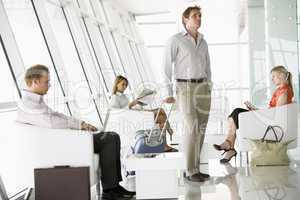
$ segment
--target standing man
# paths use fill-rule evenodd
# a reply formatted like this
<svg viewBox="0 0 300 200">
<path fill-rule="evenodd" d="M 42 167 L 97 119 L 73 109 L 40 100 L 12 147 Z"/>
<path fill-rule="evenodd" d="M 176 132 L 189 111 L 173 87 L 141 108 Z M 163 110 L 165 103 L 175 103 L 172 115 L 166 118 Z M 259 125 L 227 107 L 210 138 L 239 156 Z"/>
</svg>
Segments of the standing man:
<svg viewBox="0 0 300 200">
<path fill-rule="evenodd" d="M 209 178 L 208 174 L 201 173 L 199 168 L 200 162 L 200 153 L 203 142 L 209 114 L 211 99 L 211 77 L 210 60 L 208 50 L 208 46 L 201 33 L 197 32 L 201 25 L 201 8 L 197 6 L 189 7 L 182 13 L 182 22 L 186 31 L 175 34 L 168 40 L 165 51 L 164 61 L 165 81 L 168 91 L 168 95 L 164 101 L 168 103 L 174 103 L 175 99 L 173 96 L 173 88 L 172 79 L 175 79 L 176 83 L 176 97 L 179 108 L 184 120 L 184 134 L 183 139 L 184 153 L 186 157 L 186 169 L 187 167 L 186 175 L 188 180 L 196 182 L 202 182 Z"/>
</svg>

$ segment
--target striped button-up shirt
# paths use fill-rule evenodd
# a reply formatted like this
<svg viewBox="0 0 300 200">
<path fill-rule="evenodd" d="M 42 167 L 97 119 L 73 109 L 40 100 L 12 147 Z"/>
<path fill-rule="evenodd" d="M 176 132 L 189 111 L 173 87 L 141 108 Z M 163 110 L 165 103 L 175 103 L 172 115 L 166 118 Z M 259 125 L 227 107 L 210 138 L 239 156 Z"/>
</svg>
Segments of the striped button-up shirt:
<svg viewBox="0 0 300 200">
<path fill-rule="evenodd" d="M 173 90 L 172 77 L 175 79 L 197 79 L 206 78 L 210 83 L 211 79 L 210 59 L 208 51 L 208 46 L 201 33 L 198 33 L 197 42 L 195 40 L 187 31 L 183 31 L 172 36 L 168 41 L 166 45 L 164 58 L 163 62 L 163 66 L 165 74 L 165 82 L 168 92 L 168 96 L 173 96 Z M 174 67 L 174 75 L 173 72 L 173 65 Z"/>
</svg>

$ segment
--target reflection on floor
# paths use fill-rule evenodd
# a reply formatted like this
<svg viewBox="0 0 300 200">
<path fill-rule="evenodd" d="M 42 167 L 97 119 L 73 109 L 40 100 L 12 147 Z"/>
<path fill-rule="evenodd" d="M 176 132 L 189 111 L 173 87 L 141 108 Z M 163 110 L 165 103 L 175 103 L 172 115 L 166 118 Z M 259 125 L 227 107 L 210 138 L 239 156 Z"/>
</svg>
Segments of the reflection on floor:
<svg viewBox="0 0 300 200">
<path fill-rule="evenodd" d="M 237 162 L 232 161 L 232 163 L 224 165 L 219 163 L 218 159 L 209 160 L 209 164 L 201 165 L 202 172 L 208 172 L 212 177 L 207 181 L 203 183 L 196 183 L 184 181 L 181 183 L 179 200 L 284 200 L 297 200 L 300 196 L 300 162 L 294 161 L 288 166 L 284 166 L 248 167 L 243 167 L 237 166 Z M 134 176 L 125 181 L 125 187 L 132 190 L 134 187 Z"/>
</svg>

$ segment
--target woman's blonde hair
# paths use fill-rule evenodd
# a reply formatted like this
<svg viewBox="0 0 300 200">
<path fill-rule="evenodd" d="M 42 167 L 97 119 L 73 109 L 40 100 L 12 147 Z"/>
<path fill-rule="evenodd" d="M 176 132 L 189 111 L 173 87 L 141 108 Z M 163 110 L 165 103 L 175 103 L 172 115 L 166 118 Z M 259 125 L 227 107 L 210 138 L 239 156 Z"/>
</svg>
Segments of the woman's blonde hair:
<svg viewBox="0 0 300 200">
<path fill-rule="evenodd" d="M 286 78 L 286 80 L 288 84 L 292 91 L 292 96 L 294 96 L 293 87 L 292 76 L 291 72 L 289 72 L 284 66 L 278 65 L 280 66 L 276 66 L 272 68 L 271 73 L 274 72 L 278 72 L 284 74 Z"/>
<path fill-rule="evenodd" d="M 115 80 L 113 88 L 112 94 L 116 94 L 117 90 L 117 86 L 120 82 L 124 80 L 126 83 L 128 87 L 128 81 L 124 76 L 118 75 Z"/>
</svg>

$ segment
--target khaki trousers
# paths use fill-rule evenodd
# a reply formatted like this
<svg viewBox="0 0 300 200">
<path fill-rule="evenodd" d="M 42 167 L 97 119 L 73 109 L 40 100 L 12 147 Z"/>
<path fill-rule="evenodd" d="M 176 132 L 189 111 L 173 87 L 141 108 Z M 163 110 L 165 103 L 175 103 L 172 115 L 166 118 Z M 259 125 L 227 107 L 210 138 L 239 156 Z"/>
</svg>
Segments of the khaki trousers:
<svg viewBox="0 0 300 200">
<path fill-rule="evenodd" d="M 177 82 L 176 87 L 177 97 L 177 101 L 179 109 L 183 118 L 183 148 L 186 159 L 186 172 L 187 176 L 188 176 L 201 172 L 199 171 L 200 159 L 200 154 L 203 143 L 210 110 L 211 98 L 211 87 L 207 82 L 199 83 L 181 82 Z"/>
</svg>

